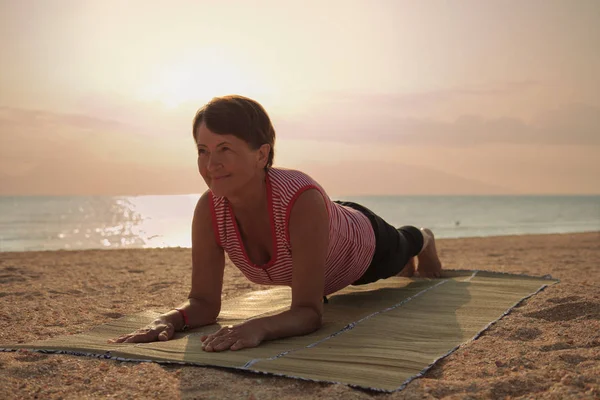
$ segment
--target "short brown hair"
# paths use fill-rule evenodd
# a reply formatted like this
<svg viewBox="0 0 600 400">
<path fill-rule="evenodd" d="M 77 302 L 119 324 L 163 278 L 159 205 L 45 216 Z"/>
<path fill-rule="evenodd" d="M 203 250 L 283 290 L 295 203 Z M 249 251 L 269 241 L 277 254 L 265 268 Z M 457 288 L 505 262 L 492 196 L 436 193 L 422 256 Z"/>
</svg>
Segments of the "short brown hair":
<svg viewBox="0 0 600 400">
<path fill-rule="evenodd" d="M 267 113 L 259 103 L 249 98 L 237 95 L 227 95 L 229 96 L 216 97 L 198 110 L 193 121 L 193 136 L 195 141 L 197 128 L 204 122 L 207 128 L 214 133 L 222 135 L 227 134 L 231 134 L 245 141 L 252 149 L 257 150 L 262 144 L 270 144 L 270 151 L 265 169 L 271 168 L 273 162 L 274 154 L 275 131 Z"/>
</svg>

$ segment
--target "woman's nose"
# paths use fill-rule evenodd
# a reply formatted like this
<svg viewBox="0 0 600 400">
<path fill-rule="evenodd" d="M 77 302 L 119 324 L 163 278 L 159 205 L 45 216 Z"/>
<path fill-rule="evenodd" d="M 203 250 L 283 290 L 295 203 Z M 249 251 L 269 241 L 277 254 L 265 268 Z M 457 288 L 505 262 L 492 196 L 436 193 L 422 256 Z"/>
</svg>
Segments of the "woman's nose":
<svg viewBox="0 0 600 400">
<path fill-rule="evenodd" d="M 215 155 L 215 153 L 211 153 L 208 157 L 207 164 L 207 169 L 209 170 L 213 170 L 217 168 L 221 165 L 221 163 L 218 156 Z"/>
</svg>

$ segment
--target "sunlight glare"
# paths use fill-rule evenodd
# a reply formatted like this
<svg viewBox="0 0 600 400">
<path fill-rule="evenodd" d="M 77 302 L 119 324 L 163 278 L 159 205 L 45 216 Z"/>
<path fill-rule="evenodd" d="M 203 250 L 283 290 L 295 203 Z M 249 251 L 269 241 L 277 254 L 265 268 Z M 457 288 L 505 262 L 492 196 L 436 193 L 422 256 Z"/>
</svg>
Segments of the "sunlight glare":
<svg viewBox="0 0 600 400">
<path fill-rule="evenodd" d="M 157 68 L 153 82 L 148 84 L 141 93 L 142 98 L 147 101 L 158 101 L 168 108 L 176 108 L 185 103 L 205 103 L 214 97 L 229 94 L 241 94 L 249 97 L 268 98 L 273 97 L 275 88 L 261 73 L 250 65 L 239 62 L 227 56 L 221 48 L 207 48 L 184 59 L 166 63 Z"/>
</svg>

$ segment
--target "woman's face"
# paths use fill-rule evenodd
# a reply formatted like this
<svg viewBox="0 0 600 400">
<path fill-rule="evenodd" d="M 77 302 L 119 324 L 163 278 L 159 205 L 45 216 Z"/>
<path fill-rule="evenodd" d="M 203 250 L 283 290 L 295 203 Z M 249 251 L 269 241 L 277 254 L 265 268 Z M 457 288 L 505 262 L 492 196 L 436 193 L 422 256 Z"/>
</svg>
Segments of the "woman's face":
<svg viewBox="0 0 600 400">
<path fill-rule="evenodd" d="M 262 145 L 260 149 L 254 150 L 243 140 L 233 135 L 221 135 L 211 132 L 203 122 L 197 129 L 196 136 L 196 142 L 198 149 L 198 167 L 201 175 L 208 186 L 215 196 L 230 196 L 236 193 L 261 173 L 264 169 L 270 148 L 268 144 Z"/>
</svg>

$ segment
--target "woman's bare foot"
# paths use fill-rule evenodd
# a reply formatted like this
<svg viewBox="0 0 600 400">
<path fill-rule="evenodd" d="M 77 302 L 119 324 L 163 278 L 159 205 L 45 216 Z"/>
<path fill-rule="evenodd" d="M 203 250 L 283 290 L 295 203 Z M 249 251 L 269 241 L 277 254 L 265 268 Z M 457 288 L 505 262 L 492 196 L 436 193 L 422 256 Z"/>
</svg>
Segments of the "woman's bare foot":
<svg viewBox="0 0 600 400">
<path fill-rule="evenodd" d="M 419 276 L 425 278 L 437 278 L 441 276 L 442 264 L 438 256 L 434 236 L 432 231 L 426 228 L 420 228 L 424 238 L 424 245 L 422 250 L 418 255 L 418 269 L 417 271 Z"/>
<path fill-rule="evenodd" d="M 416 268 L 416 257 L 412 257 L 407 263 L 404 267 L 396 276 L 401 277 L 411 277 L 415 274 Z"/>
</svg>

